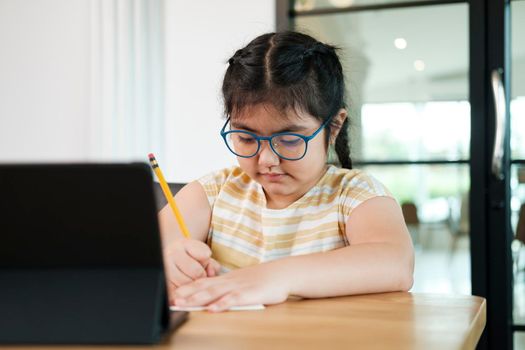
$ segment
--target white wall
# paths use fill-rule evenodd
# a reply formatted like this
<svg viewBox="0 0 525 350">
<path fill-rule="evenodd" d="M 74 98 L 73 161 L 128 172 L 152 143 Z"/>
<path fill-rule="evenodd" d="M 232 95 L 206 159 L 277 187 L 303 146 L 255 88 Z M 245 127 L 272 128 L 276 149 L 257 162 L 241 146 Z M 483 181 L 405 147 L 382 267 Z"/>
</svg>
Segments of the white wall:
<svg viewBox="0 0 525 350">
<path fill-rule="evenodd" d="M 100 143 L 107 142 L 103 132 L 92 125 L 103 125 L 95 118 L 100 118 L 95 91 L 90 95 L 90 90 L 94 85 L 96 55 L 100 48 L 89 47 L 95 42 L 91 36 L 101 31 L 91 27 L 98 24 L 93 4 L 103 4 L 92 0 L 0 0 L 0 162 L 21 161 L 71 161 L 94 160 L 112 161 L 129 160 L 129 152 L 119 151 L 109 156 Z M 235 163 L 235 159 L 222 143 L 219 132 L 223 123 L 220 87 L 229 57 L 239 48 L 261 33 L 275 30 L 275 0 L 230 0 L 214 1 L 164 0 L 164 19 L 165 109 L 164 125 L 158 124 L 163 134 L 160 149 L 150 149 L 158 155 L 161 166 L 168 181 L 188 182 L 210 171 Z M 130 135 L 131 139 L 118 142 L 135 144 L 139 135 Z"/>
<path fill-rule="evenodd" d="M 43 1 L 11 0 L 0 0 L 0 162 L 84 159 L 87 153 L 87 140 L 86 129 L 88 113 L 88 16 L 88 0 L 49 0 Z"/>
<path fill-rule="evenodd" d="M 270 31 L 275 31 L 275 0 L 243 0 L 199 1 L 169 0 L 166 3 L 166 57 L 166 100 L 165 159 L 159 159 L 159 163 L 164 170 L 164 174 L 170 181 L 187 182 L 197 178 L 212 170 L 233 164 L 237 162 L 224 145 L 219 133 L 224 121 L 220 90 L 224 73 L 227 67 L 227 61 L 237 49 L 241 48 L 258 35 Z"/>
</svg>

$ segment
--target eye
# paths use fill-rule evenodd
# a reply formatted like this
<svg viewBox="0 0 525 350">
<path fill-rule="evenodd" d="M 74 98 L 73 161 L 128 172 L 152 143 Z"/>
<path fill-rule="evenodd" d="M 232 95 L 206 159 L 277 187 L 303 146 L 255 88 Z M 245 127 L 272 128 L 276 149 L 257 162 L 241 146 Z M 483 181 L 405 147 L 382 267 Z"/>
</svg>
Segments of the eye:
<svg viewBox="0 0 525 350">
<path fill-rule="evenodd" d="M 289 140 L 281 140 L 281 143 L 286 146 L 294 146 L 299 145 L 302 140 L 298 138 L 297 139 Z"/>
<path fill-rule="evenodd" d="M 237 140 L 239 142 L 247 144 L 256 142 L 255 138 L 249 135 L 245 134 L 237 134 L 239 135 L 235 135 L 235 137 Z"/>
<path fill-rule="evenodd" d="M 298 137 L 294 135 L 282 135 L 275 139 L 275 146 L 282 146 L 287 148 L 291 148 L 295 147 L 302 146 L 304 142 L 303 139 Z"/>
</svg>

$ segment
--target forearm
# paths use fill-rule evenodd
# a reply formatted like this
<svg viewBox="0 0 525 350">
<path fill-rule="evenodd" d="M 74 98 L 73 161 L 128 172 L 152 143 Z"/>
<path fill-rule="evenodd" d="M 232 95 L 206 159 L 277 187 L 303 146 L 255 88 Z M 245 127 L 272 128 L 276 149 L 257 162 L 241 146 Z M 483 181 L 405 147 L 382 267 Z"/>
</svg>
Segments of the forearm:
<svg viewBox="0 0 525 350">
<path fill-rule="evenodd" d="M 411 247 L 403 247 L 389 243 L 366 243 L 342 248 L 328 252 L 290 257 L 268 263 L 268 268 L 273 269 L 284 278 L 280 282 L 289 284 L 289 294 L 310 298 L 315 298 L 370 293 L 392 291 L 408 290 L 412 285 L 413 265 L 413 252 Z"/>
</svg>

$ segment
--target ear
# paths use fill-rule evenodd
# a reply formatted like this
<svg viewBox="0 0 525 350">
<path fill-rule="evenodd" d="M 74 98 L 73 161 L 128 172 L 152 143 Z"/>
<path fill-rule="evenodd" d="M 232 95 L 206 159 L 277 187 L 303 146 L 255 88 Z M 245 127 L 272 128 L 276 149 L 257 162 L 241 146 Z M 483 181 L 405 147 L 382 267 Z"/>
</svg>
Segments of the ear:
<svg viewBox="0 0 525 350">
<path fill-rule="evenodd" d="M 347 113 L 346 109 L 343 108 L 338 111 L 337 115 L 334 116 L 330 124 L 330 131 L 329 144 L 331 145 L 335 144 L 335 141 L 340 131 L 343 124 L 347 117 Z"/>
</svg>

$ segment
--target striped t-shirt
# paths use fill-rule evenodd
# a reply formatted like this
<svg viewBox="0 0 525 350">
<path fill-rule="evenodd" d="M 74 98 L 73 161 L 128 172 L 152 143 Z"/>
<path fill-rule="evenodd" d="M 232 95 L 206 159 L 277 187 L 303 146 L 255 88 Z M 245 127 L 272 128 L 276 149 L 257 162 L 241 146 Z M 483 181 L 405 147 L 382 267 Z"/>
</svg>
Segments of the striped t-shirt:
<svg viewBox="0 0 525 350">
<path fill-rule="evenodd" d="M 317 183 L 302 197 L 284 209 L 267 209 L 266 198 L 261 185 L 252 179 L 237 166 L 221 170 L 203 177 L 198 180 L 204 188 L 212 211 L 211 223 L 207 241 L 212 251 L 212 256 L 223 266 L 223 272 L 285 257 L 333 250 L 349 244 L 345 232 L 346 223 L 352 212 L 360 203 L 377 196 L 391 196 L 387 189 L 377 180 L 361 171 L 344 169 L 329 165 L 326 172 Z"/>
</svg>

